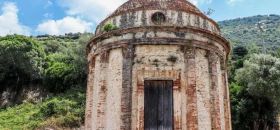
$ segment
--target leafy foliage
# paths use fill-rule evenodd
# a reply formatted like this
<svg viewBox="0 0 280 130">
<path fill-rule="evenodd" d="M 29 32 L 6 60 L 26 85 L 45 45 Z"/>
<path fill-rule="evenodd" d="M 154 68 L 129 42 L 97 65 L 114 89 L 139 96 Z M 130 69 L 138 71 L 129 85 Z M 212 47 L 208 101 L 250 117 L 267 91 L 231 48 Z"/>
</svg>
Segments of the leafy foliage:
<svg viewBox="0 0 280 130">
<path fill-rule="evenodd" d="M 91 36 L 91 34 L 83 34 L 85 35 L 81 35 L 79 39 L 73 42 L 74 41 L 68 42 L 62 42 L 62 44 L 59 44 L 59 41 L 56 41 L 59 49 L 55 50 L 56 49 L 51 49 L 52 51 L 53 52 L 48 54 L 46 59 L 47 63 L 47 66 L 45 70 L 45 83 L 48 87 L 51 92 L 62 92 L 72 86 L 74 86 L 80 84 L 85 84 L 87 71 L 86 66 L 87 65 L 86 58 L 86 45 Z M 44 41 L 45 48 L 52 48 L 52 44 L 50 45 L 49 46 L 48 42 Z"/>
<path fill-rule="evenodd" d="M 86 45 L 92 34 L 80 34 L 78 40 L 75 34 L 69 34 L 69 39 L 59 36 L 60 37 L 49 36 L 45 38 L 42 35 L 38 38 L 31 38 L 23 36 L 17 35 L 13 35 L 0 38 L 0 83 L 13 85 L 18 86 L 14 89 L 18 89 L 22 86 L 31 82 L 44 82 L 44 86 L 52 92 L 61 92 L 67 89 L 72 86 L 85 83 L 87 70 L 86 69 Z"/>
<path fill-rule="evenodd" d="M 51 63 L 50 68 L 49 66 L 46 70 L 45 76 L 46 74 L 46 81 L 49 88 L 52 92 L 56 92 L 56 91 L 60 92 L 66 89 L 65 87 L 68 85 L 72 85 L 72 81 L 73 81 L 71 78 L 71 74 L 73 70 L 73 67 L 71 65 L 63 63 L 56 62 L 52 64 Z"/>
<path fill-rule="evenodd" d="M 45 63 L 44 61 L 45 57 L 45 54 L 42 47 L 37 41 L 27 37 L 18 35 L 12 35 L 0 38 L 0 82 L 14 81 L 15 78 L 17 84 L 23 83 L 24 82 L 28 82 L 36 80 L 41 79 L 43 72 L 43 67 Z"/>
<path fill-rule="evenodd" d="M 48 36 L 50 35 L 34 37 L 33 38 L 17 35 L 8 36 L 0 38 L 0 83 L 7 86 L 17 86 L 13 91 L 18 91 L 32 82 L 36 82 L 44 87 L 48 92 L 52 93 L 50 98 L 36 104 L 30 103 L 24 103 L 20 105 L 0 110 L 0 129 L 10 129 L 14 130 L 27 129 L 33 129 L 48 126 L 60 128 L 67 127 L 78 127 L 83 123 L 85 106 L 85 87 L 87 70 L 86 49 L 86 45 L 92 34 L 88 33 L 83 34 L 74 34 L 63 36 Z M 5 89 L 6 88 L 1 88 L 0 92 Z"/>
<path fill-rule="evenodd" d="M 279 102 L 277 96 L 279 89 L 276 85 L 279 79 L 277 66 L 275 61 L 280 54 L 279 33 L 278 29 L 280 24 L 280 16 L 276 15 L 271 15 L 267 16 L 257 16 L 237 19 L 219 22 L 223 35 L 227 37 L 233 45 L 233 49 L 229 63 L 230 69 L 229 80 L 230 84 L 232 121 L 234 130 L 244 130 L 267 129 L 275 129 L 277 125 L 275 117 L 276 118 L 279 112 Z M 258 22 L 263 22 L 266 30 L 262 32 L 256 26 Z M 276 56 L 274 58 L 270 55 Z M 261 54 L 265 53 L 269 55 Z"/>
<path fill-rule="evenodd" d="M 279 98 L 280 92 L 280 79 L 279 81 L 280 73 L 280 59 L 277 58 L 270 55 L 266 55 L 262 54 L 258 55 L 254 54 L 250 59 L 245 61 L 244 66 L 245 67 L 239 70 L 238 70 L 236 78 L 236 79 L 240 85 L 246 86 L 246 88 L 251 95 L 262 96 L 269 99 L 270 101 L 274 101 L 274 105 L 279 106 L 280 102 Z"/>
<path fill-rule="evenodd" d="M 275 86 L 279 81 L 276 77 L 279 70 L 275 69 L 277 66 L 279 59 L 270 55 L 258 54 L 250 54 L 252 55 L 247 55 L 241 59 L 237 59 L 235 60 L 240 61 L 243 66 L 233 65 L 238 71 L 234 70 L 235 79 L 231 81 L 230 91 L 231 93 L 232 117 L 233 121 L 233 128 L 237 130 L 244 130 L 267 129 L 273 129 L 277 125 L 275 122 L 279 107 L 279 99 L 276 97 L 280 94 L 279 88 L 279 84 Z M 276 78 L 270 78 L 274 76 Z"/>
<path fill-rule="evenodd" d="M 118 29 L 119 28 L 115 25 L 111 23 L 107 23 L 109 24 L 104 25 L 103 30 L 107 32 Z"/>
</svg>

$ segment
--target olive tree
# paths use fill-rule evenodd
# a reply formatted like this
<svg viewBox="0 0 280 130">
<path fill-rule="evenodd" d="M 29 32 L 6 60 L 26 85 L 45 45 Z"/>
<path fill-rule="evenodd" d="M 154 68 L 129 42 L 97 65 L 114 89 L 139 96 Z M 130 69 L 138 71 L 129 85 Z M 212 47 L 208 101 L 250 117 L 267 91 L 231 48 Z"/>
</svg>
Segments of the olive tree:
<svg viewBox="0 0 280 130">
<path fill-rule="evenodd" d="M 280 59 L 270 55 L 260 54 L 253 54 L 249 59 L 244 62 L 244 67 L 238 70 L 235 78 L 238 84 L 242 86 L 241 91 L 239 102 L 239 123 L 243 128 L 248 127 L 245 129 L 270 129 L 274 127 L 274 122 L 279 110 L 280 102 L 279 94 L 280 96 Z"/>
<path fill-rule="evenodd" d="M 272 56 L 270 55 L 266 55 L 262 54 L 258 55 L 254 54 L 250 59 L 245 61 L 244 66 L 244 68 L 238 69 L 236 79 L 241 85 L 246 86 L 246 87 L 248 91 L 251 95 L 262 96 L 266 97 L 275 103 L 277 107 L 280 103 L 280 97 L 279 99 L 280 91 L 280 59 Z"/>
</svg>

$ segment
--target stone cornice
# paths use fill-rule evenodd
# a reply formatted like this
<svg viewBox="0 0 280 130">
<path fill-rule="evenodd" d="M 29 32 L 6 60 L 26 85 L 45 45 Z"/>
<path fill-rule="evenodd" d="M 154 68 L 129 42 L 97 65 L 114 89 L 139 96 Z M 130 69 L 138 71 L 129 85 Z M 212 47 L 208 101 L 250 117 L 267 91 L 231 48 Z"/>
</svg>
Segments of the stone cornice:
<svg viewBox="0 0 280 130">
<path fill-rule="evenodd" d="M 131 33 L 144 32 L 148 32 L 152 31 L 157 32 L 161 31 L 164 32 L 170 32 L 179 33 L 177 32 L 184 33 L 190 33 L 201 34 L 205 37 L 217 42 L 223 46 L 227 53 L 228 56 L 230 54 L 231 48 L 230 44 L 226 39 L 221 36 L 211 32 L 210 31 L 198 28 L 190 27 L 179 27 L 169 26 L 165 27 L 157 26 L 152 26 L 150 27 L 143 27 L 129 28 L 120 30 L 116 30 L 104 33 L 97 35 L 91 39 L 87 46 L 87 49 L 90 50 L 93 44 L 95 44 L 113 36 L 121 36 L 125 34 Z M 176 39 L 182 39 L 187 40 L 191 40 L 193 39 L 175 38 L 170 38 L 166 37 L 166 39 L 171 39 L 169 40 Z M 130 41 L 132 42 L 133 40 L 136 41 L 138 40 L 136 39 L 131 39 Z"/>
</svg>

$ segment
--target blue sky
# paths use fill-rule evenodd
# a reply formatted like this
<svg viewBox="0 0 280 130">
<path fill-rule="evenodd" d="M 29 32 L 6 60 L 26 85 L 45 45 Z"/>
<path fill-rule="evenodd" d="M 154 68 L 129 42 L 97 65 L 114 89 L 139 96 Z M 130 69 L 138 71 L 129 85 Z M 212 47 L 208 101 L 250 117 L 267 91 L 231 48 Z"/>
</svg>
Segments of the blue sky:
<svg viewBox="0 0 280 130">
<path fill-rule="evenodd" d="M 96 25 L 99 22 L 112 12 L 126 0 L 0 0 L 0 37 L 9 34 L 37 35 L 44 34 L 59 35 L 71 32 L 93 32 Z M 216 10 L 210 17 L 217 21 L 249 16 L 257 15 L 276 14 L 280 14 L 280 0 L 189 0 L 199 7 L 202 11 L 206 11 L 209 8 Z"/>
</svg>

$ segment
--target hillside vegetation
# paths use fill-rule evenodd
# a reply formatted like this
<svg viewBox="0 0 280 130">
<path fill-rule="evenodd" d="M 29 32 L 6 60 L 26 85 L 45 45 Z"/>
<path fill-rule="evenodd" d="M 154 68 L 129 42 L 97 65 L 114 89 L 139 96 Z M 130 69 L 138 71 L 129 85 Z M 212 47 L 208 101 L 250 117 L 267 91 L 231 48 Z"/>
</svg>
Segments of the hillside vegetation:
<svg viewBox="0 0 280 130">
<path fill-rule="evenodd" d="M 84 88 L 70 88 L 72 89 L 67 91 L 63 94 L 58 94 L 49 98 L 48 98 L 41 102 L 36 103 L 26 102 L 20 105 L 15 106 L 0 110 L 0 130 L 26 130 L 47 127 L 59 129 L 66 128 L 78 128 L 83 124 L 85 109 L 84 111 L 85 105 L 85 93 Z"/>
<path fill-rule="evenodd" d="M 246 46 L 250 45 L 255 44 L 262 48 L 263 46 L 268 52 L 272 52 L 276 50 L 280 47 L 280 15 L 260 15 L 256 16 L 243 18 L 238 18 L 236 19 L 219 22 L 220 27 L 223 34 L 234 46 Z M 258 24 L 262 26 L 263 30 L 260 30 Z"/>
<path fill-rule="evenodd" d="M 83 124 L 85 107 L 85 90 L 87 73 L 86 52 L 86 46 L 87 42 L 93 35 L 89 33 L 83 34 L 69 34 L 62 36 L 51 36 L 47 35 L 34 37 L 29 37 L 18 35 L 12 35 L 4 37 L 0 37 L 0 94 L 0 130 L 10 130 L 35 129 L 44 127 L 59 128 L 78 128 Z M 31 94 L 35 95 L 43 95 L 38 99 L 25 99 L 26 97 L 22 96 L 32 89 L 39 90 L 41 91 Z M 27 88 L 33 88 L 27 91 L 23 91 Z"/>
<path fill-rule="evenodd" d="M 223 34 L 232 44 L 232 52 L 229 63 L 229 77 L 231 97 L 231 106 L 233 129 L 236 130 L 255 130 L 274 129 L 278 129 L 279 123 L 275 117 L 279 116 L 280 104 L 279 96 L 280 94 L 280 45 L 280 15 L 263 15 L 256 16 L 236 19 L 219 22 Z"/>
</svg>

